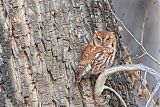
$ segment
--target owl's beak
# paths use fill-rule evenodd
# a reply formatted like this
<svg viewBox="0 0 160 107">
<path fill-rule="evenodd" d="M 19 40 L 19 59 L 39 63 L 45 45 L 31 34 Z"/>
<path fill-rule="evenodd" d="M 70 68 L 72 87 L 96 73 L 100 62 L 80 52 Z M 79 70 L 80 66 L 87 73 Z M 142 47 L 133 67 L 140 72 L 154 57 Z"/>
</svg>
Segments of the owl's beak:
<svg viewBox="0 0 160 107">
<path fill-rule="evenodd" d="M 102 42 L 102 46 L 105 46 L 105 42 L 103 40 Z"/>
</svg>

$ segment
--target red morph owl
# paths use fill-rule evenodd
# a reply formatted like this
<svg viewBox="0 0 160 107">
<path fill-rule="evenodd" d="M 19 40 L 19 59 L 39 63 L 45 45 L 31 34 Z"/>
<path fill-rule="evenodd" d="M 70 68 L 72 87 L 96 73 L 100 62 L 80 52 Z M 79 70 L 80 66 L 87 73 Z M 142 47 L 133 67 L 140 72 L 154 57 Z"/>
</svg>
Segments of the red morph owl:
<svg viewBox="0 0 160 107">
<path fill-rule="evenodd" d="M 83 77 L 87 74 L 99 74 L 101 72 L 110 65 L 112 58 L 113 54 L 115 54 L 116 40 L 116 38 L 114 32 L 102 31 L 95 31 L 95 32 L 91 40 L 88 45 L 84 48 L 81 55 L 79 65 L 76 74 L 76 83 L 79 83 Z"/>
</svg>

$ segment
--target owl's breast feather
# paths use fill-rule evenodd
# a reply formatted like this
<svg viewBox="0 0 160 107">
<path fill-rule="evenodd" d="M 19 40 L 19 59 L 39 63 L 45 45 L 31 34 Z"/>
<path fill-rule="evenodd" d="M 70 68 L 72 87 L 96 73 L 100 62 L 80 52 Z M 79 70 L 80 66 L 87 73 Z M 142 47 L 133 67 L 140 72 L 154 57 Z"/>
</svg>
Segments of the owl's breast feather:
<svg viewBox="0 0 160 107">
<path fill-rule="evenodd" d="M 98 58 L 99 57 L 101 53 L 100 52 L 96 53 L 96 56 L 94 57 Z"/>
</svg>

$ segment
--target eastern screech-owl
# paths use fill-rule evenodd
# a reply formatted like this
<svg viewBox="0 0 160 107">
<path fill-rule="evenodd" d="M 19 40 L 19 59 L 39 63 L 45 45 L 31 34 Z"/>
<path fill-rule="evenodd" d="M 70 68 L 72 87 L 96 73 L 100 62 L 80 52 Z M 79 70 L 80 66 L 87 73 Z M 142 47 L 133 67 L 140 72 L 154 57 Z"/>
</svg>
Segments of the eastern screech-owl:
<svg viewBox="0 0 160 107">
<path fill-rule="evenodd" d="M 96 74 L 97 74 L 103 71 L 103 69 L 107 68 L 112 58 L 113 53 L 114 53 L 116 42 L 116 40 L 114 32 L 102 31 L 95 31 L 95 32 L 91 40 L 87 46 L 84 49 L 81 55 L 79 65 L 77 70 L 76 79 L 76 83 L 78 83 L 80 82 L 82 77 L 89 73 Z"/>
</svg>

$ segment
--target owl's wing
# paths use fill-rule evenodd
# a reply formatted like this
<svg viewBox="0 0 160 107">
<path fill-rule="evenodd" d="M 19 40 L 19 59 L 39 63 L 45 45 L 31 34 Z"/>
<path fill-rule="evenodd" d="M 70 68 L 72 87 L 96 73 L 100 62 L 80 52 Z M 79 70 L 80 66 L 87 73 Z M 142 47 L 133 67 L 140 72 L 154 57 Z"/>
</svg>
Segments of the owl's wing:
<svg viewBox="0 0 160 107">
<path fill-rule="evenodd" d="M 93 49 L 94 51 L 94 46 L 90 45 L 87 45 L 84 49 L 81 55 L 79 64 L 82 65 L 89 64 L 92 60 L 93 56 L 91 59 L 91 55 L 94 56 Z"/>
<path fill-rule="evenodd" d="M 79 65 L 77 71 L 76 80 L 77 78 L 77 83 L 80 82 L 82 77 L 86 74 L 92 69 L 91 65 L 92 61 L 94 61 L 97 56 L 96 56 L 99 51 L 101 51 L 101 48 L 96 48 L 95 46 L 91 45 L 87 45 L 84 49 L 81 55 Z"/>
<path fill-rule="evenodd" d="M 91 69 L 91 63 L 94 57 L 91 58 L 90 56 L 91 56 L 93 49 L 94 51 L 94 46 L 92 45 L 87 45 L 83 50 L 81 55 L 79 65 L 77 69 L 76 78 L 76 83 L 79 83 L 80 82 L 82 77 Z M 92 56 L 94 56 L 93 54 Z"/>
</svg>

